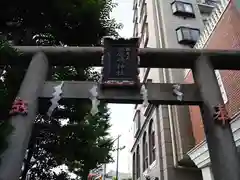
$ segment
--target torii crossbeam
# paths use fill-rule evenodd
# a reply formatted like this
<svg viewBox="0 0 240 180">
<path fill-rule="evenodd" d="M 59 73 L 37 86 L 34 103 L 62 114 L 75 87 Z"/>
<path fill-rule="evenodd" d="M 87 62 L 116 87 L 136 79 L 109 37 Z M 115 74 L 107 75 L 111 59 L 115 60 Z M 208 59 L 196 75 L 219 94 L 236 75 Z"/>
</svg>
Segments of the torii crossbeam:
<svg viewBox="0 0 240 180">
<path fill-rule="evenodd" d="M 175 49 L 145 48 L 141 49 L 140 47 L 139 51 L 140 61 L 139 67 L 160 68 L 174 68 L 189 69 L 193 68 L 196 61 L 200 56 L 207 56 L 212 65 L 214 69 L 240 70 L 240 50 L 220 50 L 186 49 Z M 71 65 L 76 65 L 80 67 L 97 66 L 102 66 L 101 56 L 103 55 L 104 47 L 72 47 L 40 46 L 15 46 L 22 54 L 19 59 L 12 59 L 11 61 L 7 61 L 1 58 L 0 65 L 11 64 L 28 65 L 31 60 L 32 56 L 38 52 L 44 52 L 49 60 L 49 64 L 54 65 L 62 66 Z"/>
<path fill-rule="evenodd" d="M 139 91 L 135 90 L 127 90 L 122 89 L 122 90 L 111 89 L 101 90 L 100 86 L 97 82 L 74 81 L 64 81 L 64 84 L 62 88 L 63 93 L 62 93 L 61 97 L 66 100 L 69 99 L 78 99 L 82 101 L 90 101 L 89 98 L 90 96 L 89 89 L 95 85 L 99 86 L 99 92 L 98 99 L 105 102 L 110 103 L 138 104 L 141 104 L 143 100 L 142 96 Z M 198 88 L 195 84 L 185 84 L 181 85 L 181 91 L 185 93 L 182 101 L 177 100 L 176 96 L 173 92 L 173 88 L 174 84 L 156 83 L 146 83 L 146 87 L 148 90 L 148 99 L 149 103 L 157 105 L 159 104 L 172 105 L 198 105 L 202 103 L 202 100 Z M 52 94 L 54 91 L 54 87 L 58 85 L 61 82 L 51 81 L 47 81 L 44 85 L 42 93 L 39 98 L 47 99 L 52 98 Z"/>
</svg>

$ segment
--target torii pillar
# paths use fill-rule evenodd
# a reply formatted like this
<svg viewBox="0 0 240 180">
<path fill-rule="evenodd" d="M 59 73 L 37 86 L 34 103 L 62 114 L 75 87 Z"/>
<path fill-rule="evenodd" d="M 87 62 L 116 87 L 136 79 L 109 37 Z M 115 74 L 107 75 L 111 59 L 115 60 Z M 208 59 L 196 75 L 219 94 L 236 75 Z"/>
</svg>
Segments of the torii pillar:
<svg viewBox="0 0 240 180">
<path fill-rule="evenodd" d="M 193 71 L 194 80 L 198 86 L 204 103 L 200 105 L 205 132 L 205 133 L 209 151 L 213 175 L 215 180 L 240 180 L 240 165 L 239 158 L 229 121 L 223 122 L 219 121 L 214 118 L 214 115 L 216 112 L 214 108 L 219 105 L 224 105 L 223 99 L 220 90 L 214 70 L 210 62 L 208 57 L 202 55 L 196 62 Z"/>
<path fill-rule="evenodd" d="M 35 120 L 38 108 L 38 98 L 42 91 L 43 86 L 47 76 L 48 68 L 48 61 L 46 57 L 43 53 L 38 53 L 34 55 L 26 73 L 17 96 L 28 103 L 28 112 L 26 116 L 19 114 L 11 117 L 9 120 L 14 128 L 13 132 L 9 135 L 8 140 L 8 147 L 2 155 L 1 157 L 0 172 L 0 180 L 18 180 L 20 175 L 23 162 L 30 138 L 34 121 Z"/>
</svg>

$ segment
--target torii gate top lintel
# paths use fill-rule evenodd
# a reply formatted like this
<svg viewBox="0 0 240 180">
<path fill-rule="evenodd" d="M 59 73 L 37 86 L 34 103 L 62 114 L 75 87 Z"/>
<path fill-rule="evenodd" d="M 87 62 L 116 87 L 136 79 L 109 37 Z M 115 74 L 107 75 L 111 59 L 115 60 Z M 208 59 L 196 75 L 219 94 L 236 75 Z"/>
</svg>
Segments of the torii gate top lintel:
<svg viewBox="0 0 240 180">
<path fill-rule="evenodd" d="M 160 68 L 174 68 L 189 69 L 193 68 L 195 61 L 201 56 L 208 56 L 211 62 L 214 69 L 221 69 L 236 70 L 240 69 L 240 50 L 215 50 L 181 49 L 175 49 L 153 48 L 140 48 L 139 50 L 140 62 L 139 67 Z M 28 65 L 33 55 L 39 52 L 44 52 L 48 58 L 51 65 L 65 66 L 66 65 L 77 65 L 82 67 L 93 66 L 102 66 L 101 57 L 103 55 L 104 47 L 76 47 L 34 46 L 14 46 L 22 53 L 21 57 L 21 61 L 17 60 L 13 60 L 9 62 L 1 60 L 0 65 L 9 64 L 24 64 Z"/>
</svg>

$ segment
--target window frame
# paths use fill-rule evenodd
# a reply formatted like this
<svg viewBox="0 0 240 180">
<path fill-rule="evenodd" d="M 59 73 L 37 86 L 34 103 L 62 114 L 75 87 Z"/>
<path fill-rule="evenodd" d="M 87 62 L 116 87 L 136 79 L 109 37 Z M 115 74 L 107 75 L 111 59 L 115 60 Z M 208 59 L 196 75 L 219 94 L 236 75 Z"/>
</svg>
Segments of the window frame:
<svg viewBox="0 0 240 180">
<path fill-rule="evenodd" d="M 132 159 L 133 157 L 132 168 L 133 176 L 133 180 L 136 180 L 136 154 L 134 151 L 133 155 Z"/>
<path fill-rule="evenodd" d="M 133 15 L 133 23 L 137 23 L 139 19 L 138 14 L 138 9 L 135 9 Z"/>
<path fill-rule="evenodd" d="M 134 132 L 135 130 L 134 135 L 135 139 L 137 137 L 139 132 L 140 132 L 141 124 L 141 114 L 140 110 L 136 110 L 136 112 L 134 118 Z"/>
<path fill-rule="evenodd" d="M 149 166 L 148 159 L 148 146 L 147 137 L 147 133 L 145 130 L 143 137 L 143 142 L 142 147 L 143 145 L 143 158 L 142 156 L 143 162 L 143 171 L 145 171 L 148 167 Z"/>
<path fill-rule="evenodd" d="M 156 141 L 155 136 L 155 130 L 152 130 L 151 135 L 151 139 L 152 147 L 151 151 L 152 155 L 152 164 L 156 159 L 156 144 L 155 139 Z M 154 146 L 153 144 L 154 141 Z"/>
<path fill-rule="evenodd" d="M 189 17 L 190 18 L 195 18 L 195 14 L 194 9 L 192 3 L 185 2 L 177 0 L 176 0 L 172 2 L 171 5 L 172 13 L 177 16 Z M 192 10 L 192 12 L 187 11 L 185 7 L 185 5 L 190 5 Z M 183 10 L 179 9 L 180 6 L 184 7 L 183 8 Z"/>
<path fill-rule="evenodd" d="M 147 16 L 147 4 L 148 3 L 144 2 L 141 7 L 140 10 L 139 17 L 140 15 L 139 19 L 139 23 L 142 24 L 142 22 L 147 21 L 145 20 Z"/>
<path fill-rule="evenodd" d="M 136 152 L 136 179 L 140 178 L 140 172 L 141 174 L 140 165 L 140 157 L 141 159 L 140 154 L 140 149 L 138 144 Z"/>
<path fill-rule="evenodd" d="M 145 151 L 146 151 L 145 158 L 144 158 L 144 161 L 145 161 L 145 169 L 144 169 L 144 172 L 149 167 L 149 162 L 148 162 L 148 143 L 147 142 L 145 143 Z M 147 140 L 146 140 L 147 141 Z"/>
<path fill-rule="evenodd" d="M 141 32 L 140 43 L 140 47 L 144 47 L 143 48 L 147 47 L 149 39 L 149 27 L 147 22 L 146 21 L 142 23 Z"/>
<path fill-rule="evenodd" d="M 156 159 L 156 143 L 155 130 L 154 121 L 155 120 L 151 119 L 149 124 L 148 133 L 149 137 L 148 135 L 149 141 L 149 152 L 150 162 L 150 166 Z M 153 143 L 154 141 L 154 145 Z"/>
<path fill-rule="evenodd" d="M 145 37 L 144 40 L 144 48 L 147 47 L 149 39 L 149 28 L 148 23 L 145 23 L 144 27 L 145 25 L 144 29 L 143 33 L 144 32 L 146 36 L 143 37 Z"/>
<path fill-rule="evenodd" d="M 176 30 L 176 34 L 179 45 L 180 44 L 188 45 L 193 46 L 195 45 L 197 41 L 200 36 L 200 30 L 201 29 L 188 27 L 182 26 L 178 27 Z M 195 37 L 193 35 L 193 31 L 197 31 L 198 32 L 198 36 L 195 40 Z M 184 30 L 187 30 L 189 34 L 189 37 L 183 37 L 187 35 L 184 35 Z M 182 34 L 179 34 L 179 30 L 180 32 Z M 181 37 L 178 36 L 181 35 Z"/>
<path fill-rule="evenodd" d="M 203 19 L 203 23 L 205 27 L 206 26 L 208 22 L 208 19 Z"/>
<path fill-rule="evenodd" d="M 138 25 L 139 25 L 136 21 L 134 24 L 134 28 L 133 35 L 134 37 L 138 37 L 138 32 L 139 34 L 138 30 L 139 32 L 138 27 L 139 29 Z"/>
</svg>

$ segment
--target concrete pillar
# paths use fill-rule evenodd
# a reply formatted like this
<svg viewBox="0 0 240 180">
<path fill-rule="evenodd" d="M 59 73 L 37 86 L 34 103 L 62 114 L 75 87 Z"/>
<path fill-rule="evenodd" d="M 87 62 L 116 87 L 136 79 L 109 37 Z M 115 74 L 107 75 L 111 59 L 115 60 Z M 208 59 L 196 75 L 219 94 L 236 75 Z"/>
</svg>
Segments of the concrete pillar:
<svg viewBox="0 0 240 180">
<path fill-rule="evenodd" d="M 240 163 L 238 159 L 238 155 L 233 136 L 229 122 L 227 122 L 224 126 L 220 123 L 216 123 L 214 119 L 214 107 L 220 104 L 224 104 L 218 83 L 216 77 L 215 73 L 209 60 L 208 57 L 202 56 L 197 60 L 193 69 L 193 74 L 195 82 L 199 87 L 200 93 L 202 97 L 204 103 L 200 106 L 202 115 L 205 132 L 206 138 L 208 145 L 214 179 L 217 180 L 240 180 Z"/>
<path fill-rule="evenodd" d="M 210 167 L 208 166 L 206 167 L 205 167 L 201 169 L 203 180 L 214 180 L 212 173 L 212 171 Z"/>
<path fill-rule="evenodd" d="M 12 116 L 9 120 L 14 128 L 13 132 L 8 138 L 8 149 L 3 153 L 1 157 L 0 172 L 0 180 L 18 180 L 19 178 L 25 154 L 31 134 L 33 124 L 36 117 L 37 112 L 38 108 L 38 98 L 42 90 L 46 77 L 47 77 L 48 63 L 46 56 L 42 53 L 38 53 L 34 55 L 26 73 L 17 96 L 28 103 L 28 114 L 25 116 L 20 115 Z"/>
</svg>

